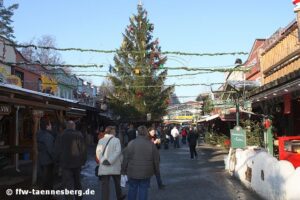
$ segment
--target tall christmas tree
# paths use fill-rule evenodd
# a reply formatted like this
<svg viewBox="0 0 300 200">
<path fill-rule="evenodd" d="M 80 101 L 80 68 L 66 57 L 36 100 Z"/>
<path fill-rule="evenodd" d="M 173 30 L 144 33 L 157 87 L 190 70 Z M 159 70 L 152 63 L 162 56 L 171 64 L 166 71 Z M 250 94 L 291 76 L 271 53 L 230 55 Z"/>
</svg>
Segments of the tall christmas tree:
<svg viewBox="0 0 300 200">
<path fill-rule="evenodd" d="M 167 57 L 161 55 L 161 50 L 158 39 L 152 40 L 152 34 L 155 26 L 148 21 L 147 12 L 140 3 L 138 6 L 138 13 L 130 18 L 130 25 L 126 28 L 122 44 L 118 50 L 114 58 L 115 66 L 110 69 L 111 72 L 110 79 L 115 90 L 110 95 L 110 104 L 115 113 L 119 115 L 126 120 L 145 120 L 148 113 L 151 114 L 151 120 L 158 120 L 166 113 L 166 109 L 169 103 L 169 98 L 174 88 L 163 86 L 166 79 L 167 71 L 164 67 Z"/>
</svg>

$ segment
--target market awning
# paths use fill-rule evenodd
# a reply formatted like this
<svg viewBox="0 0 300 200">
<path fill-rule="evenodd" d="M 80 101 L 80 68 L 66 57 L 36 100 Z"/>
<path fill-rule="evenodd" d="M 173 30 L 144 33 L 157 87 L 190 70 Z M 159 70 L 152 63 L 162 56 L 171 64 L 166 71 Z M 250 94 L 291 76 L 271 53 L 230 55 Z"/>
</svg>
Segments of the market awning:
<svg viewBox="0 0 300 200">
<path fill-rule="evenodd" d="M 270 99 L 289 93 L 300 90 L 300 69 L 269 83 L 262 86 L 250 92 L 248 96 L 254 102 L 264 101 Z"/>
<path fill-rule="evenodd" d="M 236 108 L 230 108 L 229 110 L 228 108 L 228 113 L 221 115 L 220 118 L 222 121 L 236 121 Z M 250 116 L 248 115 L 258 115 L 250 111 L 244 110 L 241 106 L 239 110 L 240 116 L 241 119 L 245 119 L 246 118 Z"/>
<path fill-rule="evenodd" d="M 186 122 L 192 122 L 192 120 L 168 120 L 163 122 L 165 123 L 163 124 L 180 124 Z"/>
<path fill-rule="evenodd" d="M 220 115 L 218 114 L 214 114 L 216 115 L 209 116 L 205 118 L 198 120 L 197 123 L 206 122 L 213 120 L 217 118 L 219 118 Z"/>
</svg>

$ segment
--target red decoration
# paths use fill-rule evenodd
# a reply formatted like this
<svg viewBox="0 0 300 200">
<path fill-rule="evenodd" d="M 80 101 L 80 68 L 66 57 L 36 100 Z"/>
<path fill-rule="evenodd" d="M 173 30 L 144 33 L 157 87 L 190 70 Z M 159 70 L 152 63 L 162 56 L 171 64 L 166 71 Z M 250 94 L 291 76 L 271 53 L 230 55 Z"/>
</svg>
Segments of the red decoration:
<svg viewBox="0 0 300 200">
<path fill-rule="evenodd" d="M 229 148 L 231 145 L 231 141 L 228 139 L 227 138 L 224 142 L 224 146 L 227 148 Z"/>
<path fill-rule="evenodd" d="M 136 91 L 136 95 L 139 99 L 140 98 L 143 96 L 143 93 L 139 91 L 137 93 Z"/>
<path fill-rule="evenodd" d="M 299 3 L 300 3 L 300 0 L 293 0 L 293 4 L 295 5 Z"/>
<path fill-rule="evenodd" d="M 168 99 L 164 102 L 168 105 L 171 103 L 170 99 Z"/>
<path fill-rule="evenodd" d="M 264 126 L 266 129 L 270 128 L 271 124 L 271 121 L 268 119 L 267 118 L 264 122 Z"/>
</svg>

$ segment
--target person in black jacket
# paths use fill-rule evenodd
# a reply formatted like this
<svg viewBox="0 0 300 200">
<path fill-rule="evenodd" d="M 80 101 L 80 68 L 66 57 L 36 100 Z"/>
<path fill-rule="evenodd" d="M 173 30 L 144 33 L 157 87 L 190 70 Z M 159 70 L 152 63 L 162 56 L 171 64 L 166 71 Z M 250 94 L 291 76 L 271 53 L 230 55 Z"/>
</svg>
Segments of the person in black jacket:
<svg viewBox="0 0 300 200">
<path fill-rule="evenodd" d="M 136 131 L 137 133 L 136 129 L 135 129 L 133 124 L 130 124 L 129 129 L 127 130 L 128 144 L 132 139 L 133 141 L 136 137 Z"/>
<path fill-rule="evenodd" d="M 62 170 L 62 179 L 63 185 L 66 189 L 73 190 L 81 190 L 81 186 L 80 177 L 81 167 L 85 164 L 87 156 L 86 145 L 84 138 L 80 131 L 75 131 L 75 123 L 72 121 L 68 121 L 66 125 L 66 129 L 57 139 L 55 146 L 56 153 L 55 154 L 58 161 Z M 73 199 L 74 197 L 70 195 L 66 195 L 66 199 Z M 75 200 L 76 199 L 82 199 L 82 196 L 75 196 Z"/>
<path fill-rule="evenodd" d="M 190 152 L 191 159 L 194 159 L 194 155 L 197 159 L 198 154 L 197 156 L 196 148 L 198 136 L 194 131 L 192 127 L 189 130 L 188 136 L 187 139 L 189 144 Z"/>
<path fill-rule="evenodd" d="M 51 133 L 52 127 L 50 121 L 46 119 L 42 118 L 40 122 L 40 129 L 37 134 L 38 152 L 38 161 L 41 171 L 42 178 L 41 181 L 41 185 L 43 189 L 53 189 L 53 183 L 54 163 L 54 138 Z"/>
</svg>

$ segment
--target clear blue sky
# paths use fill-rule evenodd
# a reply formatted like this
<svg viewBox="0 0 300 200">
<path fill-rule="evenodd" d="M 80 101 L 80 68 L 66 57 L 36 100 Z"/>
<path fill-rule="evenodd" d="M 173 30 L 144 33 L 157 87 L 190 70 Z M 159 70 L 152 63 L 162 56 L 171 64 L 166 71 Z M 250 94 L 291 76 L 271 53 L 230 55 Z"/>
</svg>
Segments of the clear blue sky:
<svg viewBox="0 0 300 200">
<path fill-rule="evenodd" d="M 194 52 L 212 52 L 250 51 L 254 40 L 258 38 L 266 38 L 273 34 L 279 27 L 284 27 L 295 18 L 291 0 L 250 0 L 246 1 L 230 0 L 226 1 L 196 0 L 143 0 L 144 6 L 147 10 L 149 19 L 155 26 L 154 37 L 159 37 L 162 50 Z M 120 46 L 122 39 L 122 34 L 129 23 L 129 17 L 136 12 L 138 0 L 117 0 L 113 1 L 95 0 L 78 1 L 72 0 L 4 0 L 5 6 L 14 3 L 19 3 L 19 8 L 13 16 L 16 40 L 20 42 L 25 42 L 43 35 L 54 35 L 58 47 L 72 47 L 106 49 L 115 49 Z M 169 56 L 169 60 L 166 65 L 172 67 L 185 65 L 193 67 L 224 66 L 233 64 L 237 56 L 204 57 L 185 56 L 187 57 Z M 74 64 L 84 64 L 95 63 L 108 65 L 113 63 L 111 54 L 78 53 L 62 53 L 63 60 L 67 63 Z M 167 80 L 167 84 L 196 83 L 208 83 L 224 81 L 224 74 L 216 73 L 212 74 L 200 75 L 193 78 L 189 77 L 178 79 L 171 78 Z M 193 96 L 210 89 L 202 86 L 194 87 L 176 87 L 177 96 Z M 100 85 L 102 81 L 100 77 L 88 78 L 96 85 Z M 169 74 L 187 73 L 185 71 L 170 71 Z M 194 98 L 188 99 L 179 99 L 183 102 Z M 239 56 L 244 60 L 248 57 Z M 102 71 L 108 71 L 106 66 Z"/>
</svg>

